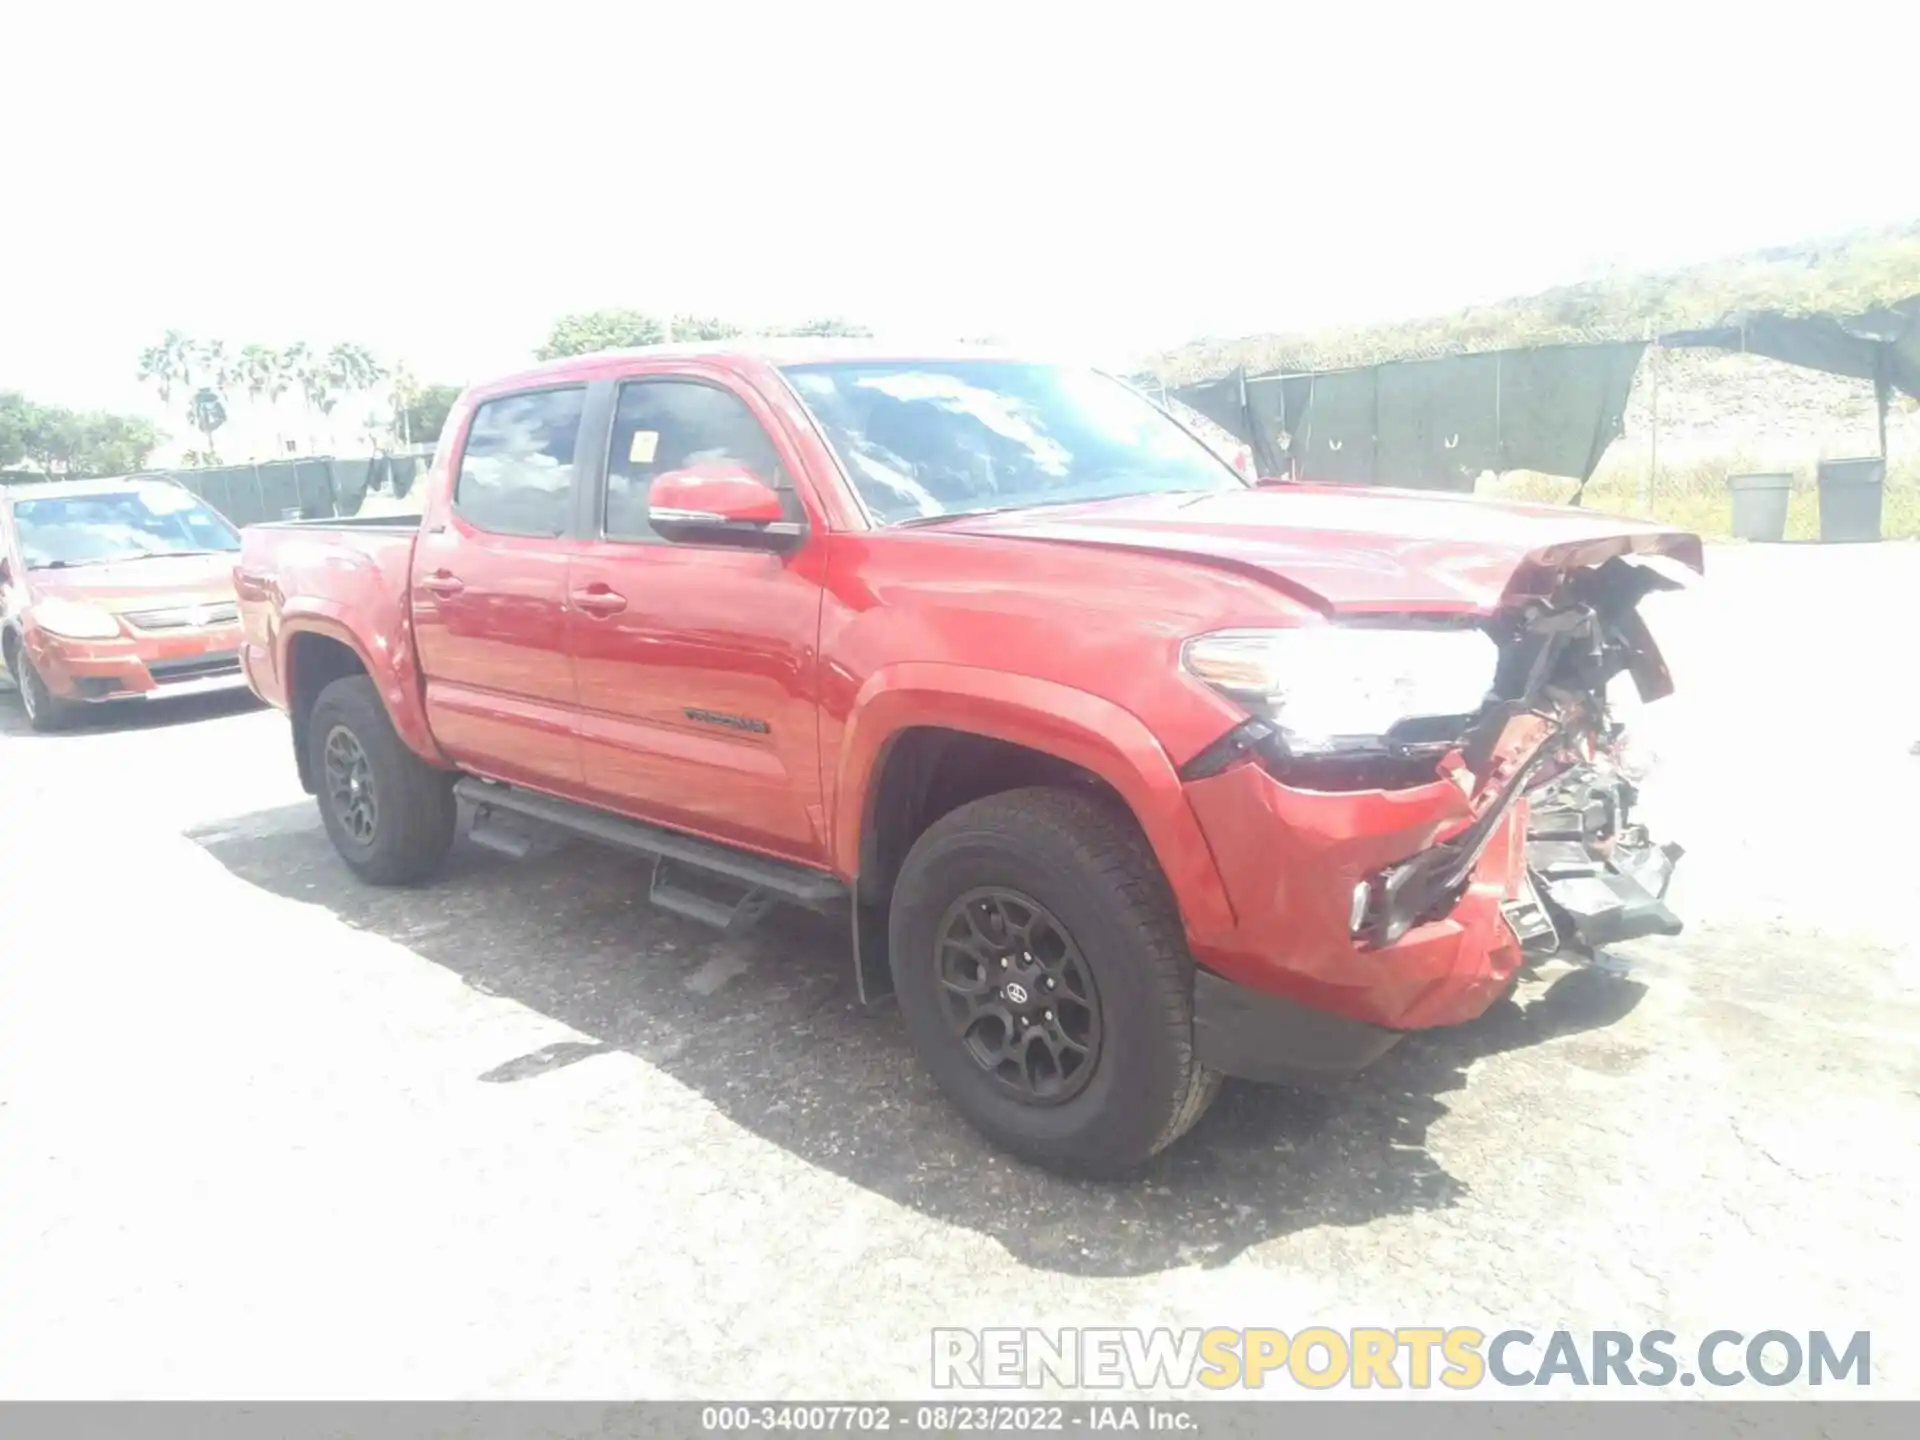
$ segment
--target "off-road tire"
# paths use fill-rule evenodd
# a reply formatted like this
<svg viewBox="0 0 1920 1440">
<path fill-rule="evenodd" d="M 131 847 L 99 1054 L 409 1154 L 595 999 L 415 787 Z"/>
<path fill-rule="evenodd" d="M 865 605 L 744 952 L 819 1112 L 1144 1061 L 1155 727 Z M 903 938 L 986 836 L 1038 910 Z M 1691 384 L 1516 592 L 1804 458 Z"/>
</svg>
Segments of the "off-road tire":
<svg viewBox="0 0 1920 1440">
<path fill-rule="evenodd" d="M 18 642 L 8 644 L 8 667 L 20 698 L 21 706 L 31 729 L 40 733 L 51 733 L 65 729 L 72 723 L 78 707 L 53 695 Z"/>
<path fill-rule="evenodd" d="M 363 675 L 337 678 L 322 690 L 312 709 L 307 734 L 309 763 L 324 824 L 337 851 L 356 875 L 374 884 L 396 886 L 421 883 L 437 872 L 453 845 L 458 806 L 453 793 L 454 776 L 423 761 L 400 740 L 372 681 Z M 338 728 L 346 729 L 364 754 L 378 811 L 371 837 L 363 842 L 350 833 L 330 796 L 327 782 L 326 749 L 329 736 Z"/>
<path fill-rule="evenodd" d="M 907 1030 L 917 1053 L 956 1108 L 994 1143 L 1037 1164 L 1074 1173 L 1114 1176 L 1135 1169 L 1193 1126 L 1218 1092 L 1220 1077 L 1197 1063 L 1192 1043 L 1193 966 L 1173 895 L 1146 840 L 1125 808 L 1101 795 L 1054 788 L 1030 788 L 997 794 L 957 808 L 931 825 L 913 845 L 899 873 L 890 908 L 890 965 Z M 1005 887 L 1033 898 L 1063 922 L 1091 971 L 1099 1000 L 1102 1037 L 1091 1076 L 1073 1097 L 1054 1104 L 1026 1104 L 1005 1092 L 969 1051 L 948 1015 L 935 965 L 940 922 L 959 897 L 981 887 Z"/>
</svg>

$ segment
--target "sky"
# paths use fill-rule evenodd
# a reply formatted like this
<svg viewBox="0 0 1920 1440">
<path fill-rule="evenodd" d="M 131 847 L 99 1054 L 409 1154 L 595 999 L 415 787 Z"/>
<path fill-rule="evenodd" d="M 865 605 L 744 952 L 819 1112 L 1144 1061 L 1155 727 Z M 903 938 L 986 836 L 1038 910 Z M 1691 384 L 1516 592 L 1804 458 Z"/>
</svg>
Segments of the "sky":
<svg viewBox="0 0 1920 1440">
<path fill-rule="evenodd" d="M 428 380 L 467 381 L 518 367 L 561 312 L 618 305 L 771 322 L 839 314 L 896 335 L 1000 340 L 1116 366 L 1189 339 L 1405 318 L 1574 281 L 1609 267 L 1663 267 L 1920 215 L 1920 166 L 1912 160 L 1911 58 L 1920 52 L 1920 6 L 1830 1 L 1812 9 L 1700 4 L 1350 4 L 837 3 L 387 4 L 107 5 L 14 0 L 4 19 L 8 153 L 0 255 L 0 385 L 51 403 L 161 413 L 134 375 L 136 354 L 168 327 L 241 345 L 358 341 Z"/>
</svg>

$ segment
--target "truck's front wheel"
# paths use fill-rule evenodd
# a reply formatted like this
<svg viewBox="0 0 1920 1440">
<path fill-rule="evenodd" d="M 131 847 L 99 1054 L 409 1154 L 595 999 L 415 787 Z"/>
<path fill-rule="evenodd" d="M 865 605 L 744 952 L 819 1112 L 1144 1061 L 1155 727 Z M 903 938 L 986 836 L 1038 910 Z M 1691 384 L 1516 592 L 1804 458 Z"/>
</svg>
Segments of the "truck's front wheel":
<svg viewBox="0 0 1920 1440">
<path fill-rule="evenodd" d="M 896 989 L 914 1048 L 958 1109 L 994 1142 L 1040 1164 L 1084 1173 L 1113 1174 L 1136 1167 L 1191 1127 L 1217 1092 L 1218 1079 L 1194 1059 L 1191 1026 L 1193 969 L 1173 899 L 1146 840 L 1125 810 L 1101 797 L 1056 789 L 1027 789 L 994 795 L 956 809 L 924 831 L 902 866 L 892 901 L 889 948 Z"/>
<path fill-rule="evenodd" d="M 402 885 L 421 882 L 437 871 L 452 845 L 457 817 L 452 775 L 426 764 L 398 738 L 372 681 L 362 675 L 335 679 L 322 690 L 311 712 L 307 738 L 310 767 L 325 828 L 342 858 L 361 877 L 375 884 Z"/>
</svg>

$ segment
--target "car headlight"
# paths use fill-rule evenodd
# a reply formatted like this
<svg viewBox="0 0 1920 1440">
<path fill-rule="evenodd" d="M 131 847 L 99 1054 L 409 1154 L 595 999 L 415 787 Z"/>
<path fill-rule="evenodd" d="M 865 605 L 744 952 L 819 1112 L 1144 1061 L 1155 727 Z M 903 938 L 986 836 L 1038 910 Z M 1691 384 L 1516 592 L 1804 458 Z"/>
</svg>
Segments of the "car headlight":
<svg viewBox="0 0 1920 1440">
<path fill-rule="evenodd" d="M 1317 625 L 1289 629 L 1221 631 L 1193 638 L 1184 647 L 1183 662 L 1189 673 L 1282 728 L 1289 750 L 1296 755 L 1324 754 L 1377 745 L 1398 726 L 1409 720 L 1472 715 L 1482 707 L 1495 681 L 1499 651 L 1490 636 L 1476 629 Z"/>
<path fill-rule="evenodd" d="M 118 637 L 121 633 L 118 622 L 113 615 L 96 606 L 59 597 L 47 597 L 34 604 L 31 611 L 34 622 L 41 628 L 58 636 L 80 639 L 105 639 Z"/>
</svg>

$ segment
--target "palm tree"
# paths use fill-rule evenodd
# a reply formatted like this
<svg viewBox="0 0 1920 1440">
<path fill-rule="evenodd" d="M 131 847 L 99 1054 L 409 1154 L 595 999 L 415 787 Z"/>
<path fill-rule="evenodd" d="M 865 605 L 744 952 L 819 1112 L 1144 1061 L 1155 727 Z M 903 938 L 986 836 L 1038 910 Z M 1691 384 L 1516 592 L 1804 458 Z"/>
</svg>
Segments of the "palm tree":
<svg viewBox="0 0 1920 1440">
<path fill-rule="evenodd" d="M 281 372 L 297 385 L 299 375 L 310 364 L 310 350 L 304 342 L 296 342 L 286 347 L 280 354 L 279 360 Z"/>
<path fill-rule="evenodd" d="M 333 407 L 335 400 L 323 366 L 304 342 L 295 342 L 282 350 L 279 359 L 282 382 L 287 389 L 297 390 L 304 406 L 324 417 Z M 309 434 L 309 449 L 313 437 Z"/>
<path fill-rule="evenodd" d="M 193 359 L 197 362 L 204 388 L 211 388 L 224 400 L 226 393 L 234 383 L 235 373 L 227 355 L 224 342 L 217 339 L 200 343 L 193 347 Z"/>
<path fill-rule="evenodd" d="M 391 383 L 389 399 L 392 417 L 389 429 L 392 436 L 404 449 L 411 445 L 410 424 L 410 410 L 420 396 L 421 388 L 417 379 L 405 361 L 396 364 L 390 375 Z"/>
<path fill-rule="evenodd" d="M 364 346 L 350 343 L 335 344 L 328 354 L 326 368 L 329 378 L 337 390 L 343 393 L 359 393 L 371 389 L 387 372 Z"/>
<path fill-rule="evenodd" d="M 328 413 L 340 399 L 363 394 L 373 389 L 387 372 L 366 347 L 353 343 L 344 342 L 334 345 L 328 353 L 322 371 L 330 395 L 321 412 Z"/>
<path fill-rule="evenodd" d="M 236 361 L 236 378 L 257 410 L 263 402 L 270 417 L 275 413 L 280 397 L 285 393 L 287 382 L 282 370 L 280 353 L 271 347 L 256 343 L 245 346 Z"/>
<path fill-rule="evenodd" d="M 295 378 L 307 405 L 324 417 L 329 416 L 337 404 L 339 397 L 331 373 L 323 366 L 309 363 L 298 372 Z"/>
<path fill-rule="evenodd" d="M 142 351 L 138 359 L 137 380 L 153 383 L 163 404 L 170 404 L 176 390 L 191 391 L 195 364 L 200 348 L 199 344 L 178 330 L 169 329 L 164 332 L 161 342 Z"/>
<path fill-rule="evenodd" d="M 256 343 L 245 346 L 236 359 L 237 376 L 250 401 L 257 404 L 266 397 L 279 372 L 279 354 L 271 347 Z"/>
<path fill-rule="evenodd" d="M 203 429 L 210 454 L 212 450 L 212 428 L 203 428 L 198 396 L 202 390 L 210 390 L 224 403 L 225 392 L 234 381 L 223 341 L 197 342 L 175 328 L 164 332 L 161 342 L 140 352 L 136 378 L 153 383 L 163 404 L 171 404 L 177 395 L 184 399 L 186 419 L 197 429 Z"/>
<path fill-rule="evenodd" d="M 188 417 L 205 435 L 207 456 L 214 456 L 213 429 L 224 422 L 227 393 L 234 385 L 235 375 L 223 341 L 217 339 L 198 343 L 186 342 L 185 368 L 182 373 L 183 387 L 189 392 Z M 210 391 L 217 404 L 217 416 L 210 425 L 204 425 L 200 405 L 201 397 Z M 200 379 L 198 387 L 192 382 L 196 368 Z"/>
</svg>

